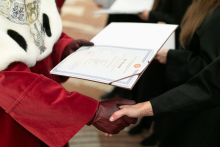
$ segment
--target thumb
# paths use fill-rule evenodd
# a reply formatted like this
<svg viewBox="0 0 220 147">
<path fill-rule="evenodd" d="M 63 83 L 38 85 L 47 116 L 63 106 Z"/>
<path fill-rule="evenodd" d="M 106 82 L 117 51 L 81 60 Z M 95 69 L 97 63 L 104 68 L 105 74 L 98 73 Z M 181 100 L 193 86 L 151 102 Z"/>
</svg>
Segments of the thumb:
<svg viewBox="0 0 220 147">
<path fill-rule="evenodd" d="M 116 111 L 110 118 L 111 123 L 112 122 L 115 121 L 125 115 L 126 115 L 126 113 L 125 109 L 120 109 L 122 110 Z"/>
<path fill-rule="evenodd" d="M 142 13 L 138 13 L 137 15 L 138 17 L 142 17 Z"/>
<path fill-rule="evenodd" d="M 155 55 L 154 59 L 158 60 L 158 55 L 156 53 L 156 57 Z"/>
<path fill-rule="evenodd" d="M 130 105 L 123 105 L 118 107 L 120 108 L 121 109 L 122 109 L 129 106 Z"/>
</svg>

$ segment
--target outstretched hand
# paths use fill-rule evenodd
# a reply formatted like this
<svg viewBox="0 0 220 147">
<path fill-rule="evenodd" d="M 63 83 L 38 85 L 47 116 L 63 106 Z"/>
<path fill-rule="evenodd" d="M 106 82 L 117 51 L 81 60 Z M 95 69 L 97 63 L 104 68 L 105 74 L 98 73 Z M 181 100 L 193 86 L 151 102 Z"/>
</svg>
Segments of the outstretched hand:
<svg viewBox="0 0 220 147">
<path fill-rule="evenodd" d="M 119 110 L 120 110 L 119 106 L 124 105 L 134 105 L 136 101 L 124 99 L 111 99 L 109 100 L 108 100 L 100 102 L 100 103 L 95 114 L 91 120 L 89 121 L 87 125 L 92 125 L 96 127 L 99 130 L 108 134 L 117 134 L 126 127 L 130 125 L 131 124 L 135 124 L 137 123 L 137 119 L 136 118 L 132 118 L 125 116 L 122 117 L 113 122 L 109 121 L 109 119 L 113 113 Z"/>
<path fill-rule="evenodd" d="M 153 112 L 152 106 L 150 102 L 149 101 L 147 102 L 141 103 L 134 105 L 124 105 L 120 106 L 120 110 L 116 112 L 111 116 L 109 120 L 112 122 L 116 121 L 122 117 L 127 116 L 133 118 L 139 118 L 145 116 L 152 116 L 154 115 Z M 108 133 L 105 133 L 105 137 L 106 136 L 112 137 L 112 134 Z"/>
<path fill-rule="evenodd" d="M 124 116 L 127 116 L 133 118 L 139 118 L 145 116 L 151 116 L 155 115 L 153 113 L 152 107 L 150 102 L 148 100 L 148 102 L 136 104 L 137 105 L 124 105 L 120 106 L 120 110 L 116 112 L 110 117 L 110 121 L 112 122 L 115 121 Z"/>
</svg>

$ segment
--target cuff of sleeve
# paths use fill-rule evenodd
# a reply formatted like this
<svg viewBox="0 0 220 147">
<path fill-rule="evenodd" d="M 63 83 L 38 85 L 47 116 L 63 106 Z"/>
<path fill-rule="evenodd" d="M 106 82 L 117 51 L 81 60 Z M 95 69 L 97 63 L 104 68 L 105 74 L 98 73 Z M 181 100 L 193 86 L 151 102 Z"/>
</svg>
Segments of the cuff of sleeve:
<svg viewBox="0 0 220 147">
<path fill-rule="evenodd" d="M 172 102 L 168 102 L 166 98 L 167 97 L 166 93 L 162 95 L 161 95 L 150 100 L 150 102 L 152 106 L 153 112 L 155 117 L 164 117 L 162 116 L 170 114 L 171 109 L 169 109 L 171 104 L 172 104 Z"/>
<path fill-rule="evenodd" d="M 154 116 L 158 116 L 160 113 L 161 112 L 160 108 L 164 106 L 160 106 L 163 104 L 160 102 L 158 102 L 157 98 L 154 98 L 150 100 L 150 104 L 151 103 L 154 115 Z"/>
<path fill-rule="evenodd" d="M 57 64 L 62 60 L 62 56 L 65 48 L 69 42 L 73 41 L 74 39 L 68 36 L 64 33 L 62 33 L 60 38 L 54 46 L 53 56 L 54 56 L 57 61 L 56 65 Z M 60 76 L 61 83 L 66 82 L 64 81 L 68 80 L 68 77 Z"/>
<path fill-rule="evenodd" d="M 68 43 L 74 40 L 74 39 L 70 37 L 63 33 L 62 33 L 60 38 L 54 46 L 55 53 L 56 53 L 59 60 L 60 61 L 61 61 L 62 55 L 64 50 Z"/>
</svg>

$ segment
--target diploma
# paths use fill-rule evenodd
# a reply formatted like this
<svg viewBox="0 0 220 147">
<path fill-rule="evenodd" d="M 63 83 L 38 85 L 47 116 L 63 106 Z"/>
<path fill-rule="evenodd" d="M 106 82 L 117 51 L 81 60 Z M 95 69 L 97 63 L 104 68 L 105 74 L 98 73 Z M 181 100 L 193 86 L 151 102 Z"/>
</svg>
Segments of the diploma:
<svg viewBox="0 0 220 147">
<path fill-rule="evenodd" d="M 145 67 L 148 63 L 148 59 L 152 53 L 153 50 L 141 49 L 132 48 L 128 48 L 109 46 L 95 46 L 91 47 L 83 47 L 75 53 L 66 58 L 64 61 L 51 71 L 52 74 L 63 75 L 83 79 L 109 84 L 113 83 L 113 85 L 129 88 L 132 87 L 134 81 L 136 81 L 138 76 L 133 76 L 139 74 L 143 71 L 143 67 Z M 124 80 L 119 81 L 123 78 Z"/>
<path fill-rule="evenodd" d="M 132 89 L 135 84 L 150 63 L 153 59 L 156 54 L 162 47 L 177 27 L 177 25 L 164 25 L 154 24 L 132 23 L 112 23 L 102 31 L 90 41 L 94 42 L 95 46 L 82 47 L 72 54 L 65 59 L 53 69 L 49 73 L 58 75 L 71 77 L 88 80 L 111 85 L 128 89 Z"/>
</svg>

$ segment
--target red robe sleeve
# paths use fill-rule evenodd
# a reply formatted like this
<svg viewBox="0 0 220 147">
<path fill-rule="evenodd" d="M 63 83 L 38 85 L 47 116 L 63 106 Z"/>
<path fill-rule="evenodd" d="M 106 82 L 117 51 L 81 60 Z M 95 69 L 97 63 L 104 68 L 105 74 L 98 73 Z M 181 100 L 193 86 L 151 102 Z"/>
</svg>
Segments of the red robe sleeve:
<svg viewBox="0 0 220 147">
<path fill-rule="evenodd" d="M 74 40 L 74 39 L 70 37 L 64 33 L 62 33 L 60 38 L 55 44 L 53 48 L 52 57 L 53 61 L 56 61 L 55 65 L 56 64 L 60 63 L 62 55 L 63 52 L 68 43 L 69 43 Z"/>
<path fill-rule="evenodd" d="M 45 59 L 46 64 L 50 63 L 48 62 L 53 62 L 53 66 L 52 64 L 51 68 L 47 68 L 48 72 L 48 75 L 50 70 L 61 62 L 63 52 L 68 43 L 69 43 L 74 40 L 74 39 L 68 36 L 64 33 L 62 33 L 60 38 L 56 43 L 53 48 L 53 51 L 49 57 Z M 59 80 L 56 78 L 54 78 L 58 80 L 54 80 L 62 83 L 66 81 L 69 77 L 59 76 Z M 38 66 L 36 71 L 38 71 L 39 67 L 38 69 Z"/>
<path fill-rule="evenodd" d="M 55 147 L 59 147 L 63 146 L 91 119 L 94 114 L 96 110 L 98 105 L 98 101 L 88 97 L 80 94 L 76 92 L 67 92 L 61 85 L 46 77 L 45 76 L 32 73 L 26 65 L 22 63 L 14 63 L 9 66 L 7 70 L 0 72 L 0 106 L 16 121 L 26 129 L 48 145 Z"/>
</svg>

